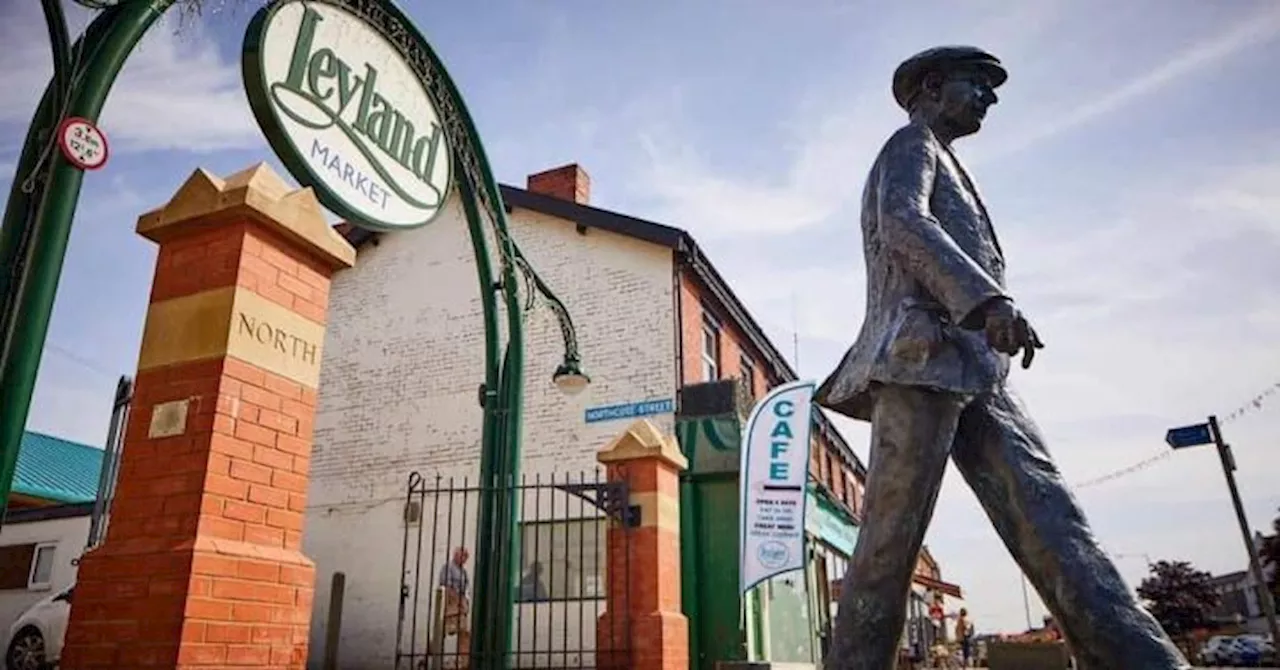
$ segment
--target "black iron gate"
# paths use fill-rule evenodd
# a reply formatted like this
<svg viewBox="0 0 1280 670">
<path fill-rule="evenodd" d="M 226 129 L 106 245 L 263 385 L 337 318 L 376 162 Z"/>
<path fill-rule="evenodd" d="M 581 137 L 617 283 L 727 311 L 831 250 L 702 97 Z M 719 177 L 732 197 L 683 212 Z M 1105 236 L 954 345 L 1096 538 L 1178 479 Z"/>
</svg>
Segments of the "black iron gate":
<svg viewBox="0 0 1280 670">
<path fill-rule="evenodd" d="M 515 498 L 519 508 L 513 546 L 519 571 L 512 622 L 512 642 L 506 667 L 543 669 L 625 667 L 629 658 L 626 620 L 631 529 L 638 525 L 638 510 L 629 506 L 627 482 L 607 482 L 600 472 L 527 476 L 501 491 Z M 424 477 L 416 472 L 410 475 L 405 503 L 401 585 L 396 640 L 396 670 L 450 670 L 470 667 L 472 571 L 478 508 L 484 488 L 464 478 Z M 610 587 L 621 604 L 608 627 L 597 627 Z M 608 574 L 611 551 L 622 568 L 617 575 Z M 614 547 L 607 546 L 612 532 Z"/>
</svg>

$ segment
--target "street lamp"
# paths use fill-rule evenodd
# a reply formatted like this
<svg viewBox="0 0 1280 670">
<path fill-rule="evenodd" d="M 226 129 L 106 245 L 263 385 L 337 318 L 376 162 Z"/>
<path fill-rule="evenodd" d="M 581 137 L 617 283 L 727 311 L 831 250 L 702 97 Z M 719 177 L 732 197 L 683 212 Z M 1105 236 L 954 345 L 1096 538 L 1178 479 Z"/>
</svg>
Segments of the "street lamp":
<svg viewBox="0 0 1280 670">
<path fill-rule="evenodd" d="M 582 371 L 578 360 L 566 358 L 564 362 L 558 367 L 553 375 L 553 382 L 566 396 L 574 396 L 583 391 L 590 382 L 590 378 Z"/>
<path fill-rule="evenodd" d="M 567 309 L 562 302 L 541 279 L 516 247 L 515 252 L 515 263 L 535 290 L 545 299 L 557 318 L 561 331 L 562 338 L 565 349 L 563 362 L 559 365 L 553 374 L 552 381 L 566 396 L 574 397 L 590 384 L 590 377 L 581 369 L 581 361 L 578 351 L 576 333 Z"/>
<path fill-rule="evenodd" d="M 480 144 L 460 143 L 455 160 L 464 178 L 459 180 L 459 191 L 477 261 L 486 337 L 486 380 L 480 391 L 484 410 L 480 472 L 481 489 L 477 508 L 477 546 L 473 601 L 472 667 L 477 670 L 504 669 L 508 664 L 519 566 L 515 535 L 518 524 L 519 495 L 515 495 L 520 463 L 523 393 L 524 338 L 523 307 L 532 303 L 532 295 L 521 297 L 517 275 L 524 276 L 526 286 L 543 298 L 556 316 L 565 348 L 564 357 L 551 379 L 567 395 L 575 395 L 589 384 L 589 377 L 582 371 L 575 330 L 566 306 L 534 270 L 509 234 L 500 193 Z M 492 229 L 499 263 L 495 273 L 482 230 L 486 224 Z M 507 322 L 505 347 L 498 344 L 498 297 L 501 296 Z M 474 126 L 462 105 L 454 112 L 464 134 L 476 137 Z"/>
</svg>

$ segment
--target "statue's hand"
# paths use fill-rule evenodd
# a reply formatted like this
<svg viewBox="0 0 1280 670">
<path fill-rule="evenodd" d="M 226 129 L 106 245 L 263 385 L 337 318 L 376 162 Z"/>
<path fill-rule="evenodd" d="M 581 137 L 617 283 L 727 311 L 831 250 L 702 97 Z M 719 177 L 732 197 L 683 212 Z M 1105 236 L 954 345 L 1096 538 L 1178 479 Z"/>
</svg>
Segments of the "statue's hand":
<svg viewBox="0 0 1280 670">
<path fill-rule="evenodd" d="M 984 329 L 988 343 L 997 351 L 1013 356 L 1021 350 L 1023 354 L 1021 365 L 1025 370 L 1031 366 L 1036 350 L 1045 347 L 1034 329 L 1022 314 L 1014 305 L 1012 301 L 1005 299 L 995 299 L 986 306 Z"/>
</svg>

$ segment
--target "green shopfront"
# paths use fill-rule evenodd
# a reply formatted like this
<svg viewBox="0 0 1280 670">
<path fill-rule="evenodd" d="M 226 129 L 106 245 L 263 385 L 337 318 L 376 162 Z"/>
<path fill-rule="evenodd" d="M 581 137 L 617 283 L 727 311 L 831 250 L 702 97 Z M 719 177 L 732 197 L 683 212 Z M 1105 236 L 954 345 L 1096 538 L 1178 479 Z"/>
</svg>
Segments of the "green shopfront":
<svg viewBox="0 0 1280 670">
<path fill-rule="evenodd" d="M 681 479 L 681 548 L 684 611 L 689 620 L 691 669 L 713 670 L 718 661 L 755 661 L 820 664 L 835 610 L 836 585 L 843 574 L 857 538 L 857 526 L 852 516 L 811 478 L 808 485 L 805 527 L 807 560 L 805 569 L 777 575 L 749 591 L 744 601 L 739 596 L 738 530 L 740 518 L 739 481 L 741 430 L 749 407 L 741 407 L 714 388 L 705 388 L 697 393 L 721 397 L 707 402 L 687 396 L 677 417 L 676 433 L 690 466 Z M 728 388 L 732 381 L 699 386 Z"/>
</svg>

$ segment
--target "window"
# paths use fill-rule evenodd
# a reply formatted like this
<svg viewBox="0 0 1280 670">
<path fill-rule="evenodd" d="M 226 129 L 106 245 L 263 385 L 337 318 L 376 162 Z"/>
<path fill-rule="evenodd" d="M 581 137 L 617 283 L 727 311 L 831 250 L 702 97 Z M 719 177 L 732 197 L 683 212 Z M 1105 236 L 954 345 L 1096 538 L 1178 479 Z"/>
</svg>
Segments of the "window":
<svg viewBox="0 0 1280 670">
<path fill-rule="evenodd" d="M 27 544 L 0 546 L 0 590 L 18 590 L 47 588 L 51 581 L 56 547 L 55 543 L 31 543 Z"/>
<path fill-rule="evenodd" d="M 755 368 L 754 364 L 749 356 L 743 354 L 739 359 L 740 377 L 745 385 L 750 397 L 755 399 Z"/>
<path fill-rule="evenodd" d="M 526 522 L 521 525 L 522 542 L 521 569 L 518 596 L 519 602 L 532 602 L 566 600 L 595 600 L 604 598 L 606 591 L 606 546 L 607 526 L 604 518 L 591 518 L 544 522 Z"/>
<path fill-rule="evenodd" d="M 703 382 L 717 381 L 720 377 L 720 328 L 718 323 L 711 317 L 704 312 L 702 323 L 701 338 L 701 355 Z"/>
<path fill-rule="evenodd" d="M 34 557 L 31 565 L 28 588 L 48 588 L 51 584 L 53 565 L 56 548 L 56 544 L 43 544 L 35 546 Z"/>
</svg>

